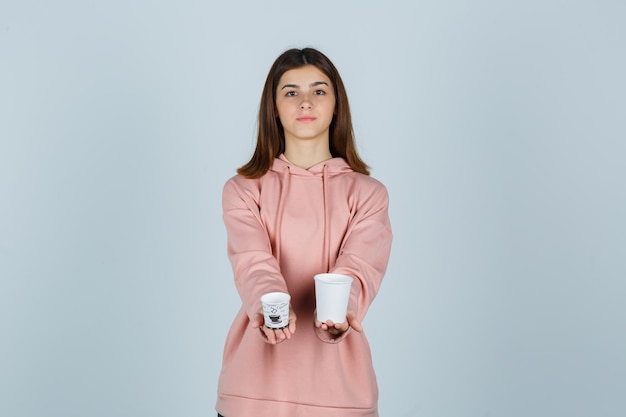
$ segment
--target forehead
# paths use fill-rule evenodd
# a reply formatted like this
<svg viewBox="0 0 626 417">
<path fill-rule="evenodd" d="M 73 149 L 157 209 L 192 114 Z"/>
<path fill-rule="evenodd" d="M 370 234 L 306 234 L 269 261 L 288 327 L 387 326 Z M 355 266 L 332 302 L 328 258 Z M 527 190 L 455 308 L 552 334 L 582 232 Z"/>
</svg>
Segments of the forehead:
<svg viewBox="0 0 626 417">
<path fill-rule="evenodd" d="M 278 88 L 280 88 L 285 84 L 294 84 L 300 86 L 306 86 L 319 81 L 324 81 L 330 86 L 332 86 L 330 79 L 320 70 L 316 67 L 312 65 L 306 65 L 304 66 L 286 71 L 280 78 Z"/>
</svg>

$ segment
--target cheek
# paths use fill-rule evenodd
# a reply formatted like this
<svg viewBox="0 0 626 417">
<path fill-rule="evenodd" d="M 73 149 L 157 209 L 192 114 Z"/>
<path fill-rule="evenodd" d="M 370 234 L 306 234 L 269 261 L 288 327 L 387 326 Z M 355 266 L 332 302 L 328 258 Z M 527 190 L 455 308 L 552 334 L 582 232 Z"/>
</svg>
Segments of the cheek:
<svg viewBox="0 0 626 417">
<path fill-rule="evenodd" d="M 292 107 L 290 103 L 286 102 L 278 102 L 275 107 L 278 114 L 286 114 L 290 111 Z"/>
<path fill-rule="evenodd" d="M 337 109 L 335 105 L 333 104 L 328 107 L 328 112 L 333 118 L 337 113 Z"/>
</svg>

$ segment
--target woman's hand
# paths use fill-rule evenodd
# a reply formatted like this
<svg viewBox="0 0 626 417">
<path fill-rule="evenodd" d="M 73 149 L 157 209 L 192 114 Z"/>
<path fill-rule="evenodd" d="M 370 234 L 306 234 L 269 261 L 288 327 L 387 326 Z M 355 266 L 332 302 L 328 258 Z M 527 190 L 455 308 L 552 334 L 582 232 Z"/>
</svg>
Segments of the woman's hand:
<svg viewBox="0 0 626 417">
<path fill-rule="evenodd" d="M 296 315 L 290 305 L 289 313 L 288 326 L 281 329 L 274 329 L 266 327 L 264 323 L 264 317 L 263 310 L 259 309 L 255 314 L 251 323 L 253 329 L 260 329 L 270 344 L 277 344 L 290 339 L 296 330 Z"/>
<path fill-rule="evenodd" d="M 350 327 L 359 333 L 363 331 L 361 323 L 357 320 L 354 312 L 349 310 L 346 315 L 346 321 L 342 323 L 335 323 L 329 319 L 325 322 L 321 322 L 315 319 L 315 326 L 318 328 L 329 332 L 331 335 L 336 336 L 340 335 L 346 332 Z"/>
</svg>

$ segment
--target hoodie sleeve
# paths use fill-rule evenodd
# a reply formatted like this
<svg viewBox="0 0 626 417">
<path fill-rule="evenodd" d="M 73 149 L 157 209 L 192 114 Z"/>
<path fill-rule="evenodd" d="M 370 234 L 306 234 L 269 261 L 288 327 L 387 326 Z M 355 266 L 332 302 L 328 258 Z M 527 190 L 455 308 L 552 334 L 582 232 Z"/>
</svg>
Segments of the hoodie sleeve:
<svg viewBox="0 0 626 417">
<path fill-rule="evenodd" d="M 225 184 L 222 197 L 223 217 L 227 233 L 227 251 L 233 269 L 235 284 L 242 301 L 244 309 L 250 319 L 261 307 L 260 298 L 263 294 L 276 291 L 287 292 L 287 287 L 276 259 L 273 255 L 268 234 L 261 220 L 259 212 L 258 200 L 252 187 L 244 187 L 244 182 L 253 180 L 247 180 L 242 177 L 234 177 Z"/>
<path fill-rule="evenodd" d="M 335 264 L 329 272 L 348 275 L 354 278 L 351 290 L 348 309 L 354 311 L 358 320 L 363 320 L 370 305 L 374 299 L 379 289 L 388 264 L 392 240 L 392 234 L 388 211 L 388 194 L 386 188 L 380 183 L 374 180 L 374 186 L 369 188 L 369 192 L 365 193 L 359 197 L 360 201 L 357 206 L 357 210 L 349 226 L 343 241 Z M 318 335 L 324 342 L 335 343 L 340 341 L 349 333 L 346 332 L 337 338 L 329 338 L 329 333 L 318 331 Z"/>
</svg>

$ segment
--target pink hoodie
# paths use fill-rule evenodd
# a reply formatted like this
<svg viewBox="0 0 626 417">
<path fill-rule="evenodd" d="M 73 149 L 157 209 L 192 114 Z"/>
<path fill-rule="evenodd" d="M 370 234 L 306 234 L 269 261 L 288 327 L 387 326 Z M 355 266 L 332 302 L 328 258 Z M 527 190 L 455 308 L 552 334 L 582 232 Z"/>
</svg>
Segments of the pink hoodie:
<svg viewBox="0 0 626 417">
<path fill-rule="evenodd" d="M 217 411 L 226 417 L 377 417 L 378 389 L 366 335 L 350 330 L 337 338 L 314 326 L 315 297 L 313 275 L 322 272 L 342 273 L 354 277 L 349 306 L 361 321 L 377 293 L 387 265 L 392 237 L 388 214 L 388 196 L 385 187 L 375 179 L 353 171 L 341 157 L 328 160 L 306 170 L 293 165 L 282 154 L 261 179 L 248 179 L 236 175 L 226 183 L 223 192 L 223 214 L 228 236 L 228 254 L 232 264 L 236 286 L 242 300 L 242 306 L 233 323 L 226 340 L 218 390 Z M 259 330 L 250 328 L 250 319 L 260 307 L 260 295 L 274 291 L 288 292 L 291 296 L 292 307 L 297 315 L 297 329 L 292 338 L 277 345 L 267 343 Z"/>
</svg>

